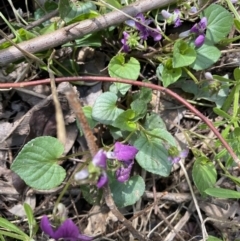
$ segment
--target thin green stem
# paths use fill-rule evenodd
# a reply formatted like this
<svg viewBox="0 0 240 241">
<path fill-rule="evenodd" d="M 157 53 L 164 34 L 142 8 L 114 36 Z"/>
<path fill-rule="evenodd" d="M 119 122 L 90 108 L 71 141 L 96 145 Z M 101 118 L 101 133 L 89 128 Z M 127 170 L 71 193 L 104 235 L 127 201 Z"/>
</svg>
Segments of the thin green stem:
<svg viewBox="0 0 240 241">
<path fill-rule="evenodd" d="M 237 118 L 239 106 L 239 98 L 240 84 L 237 84 L 236 87 L 236 89 L 234 93 L 233 106 L 233 113 L 232 117 L 233 123 L 235 128 L 239 127 L 238 122 L 238 118 Z"/>
<path fill-rule="evenodd" d="M 227 3 L 229 8 L 233 13 L 236 19 L 240 22 L 240 17 L 236 9 L 232 3 L 231 0 L 226 0 Z"/>
<path fill-rule="evenodd" d="M 186 67 L 183 67 L 183 68 L 186 72 L 193 80 L 197 85 L 199 82 L 197 78 L 190 72 L 192 71 L 188 71 L 190 70 Z"/>
</svg>

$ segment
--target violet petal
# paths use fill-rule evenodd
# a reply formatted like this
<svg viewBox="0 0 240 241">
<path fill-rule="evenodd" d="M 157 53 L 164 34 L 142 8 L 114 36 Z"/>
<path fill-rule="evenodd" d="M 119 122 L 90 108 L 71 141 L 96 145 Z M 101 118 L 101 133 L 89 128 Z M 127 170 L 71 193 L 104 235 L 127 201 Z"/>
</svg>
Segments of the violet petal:
<svg viewBox="0 0 240 241">
<path fill-rule="evenodd" d="M 105 169 L 106 167 L 106 159 L 107 159 L 105 154 L 103 150 L 101 148 L 93 158 L 92 162 L 95 166 L 100 167 Z"/>
<path fill-rule="evenodd" d="M 180 155 L 180 158 L 184 159 L 188 156 L 189 150 L 190 149 L 185 149 L 181 151 L 179 157 Z"/>
<path fill-rule="evenodd" d="M 117 180 L 120 182 L 124 182 L 128 180 L 130 176 L 131 172 L 134 162 L 135 161 L 131 161 L 130 164 L 123 163 L 123 166 L 118 169 L 117 168 L 116 174 Z"/>
<path fill-rule="evenodd" d="M 138 151 L 134 146 L 126 145 L 123 144 L 119 142 L 116 142 L 114 146 L 114 150 L 115 158 L 119 160 L 120 161 L 126 161 L 134 159 Z"/>
<path fill-rule="evenodd" d="M 47 216 L 45 214 L 41 219 L 40 226 L 42 231 L 46 234 L 52 238 L 54 238 L 54 232 L 50 222 Z"/>
<path fill-rule="evenodd" d="M 194 25 L 190 30 L 191 33 L 194 33 L 199 34 L 199 29 L 198 24 L 194 24 Z"/>
<path fill-rule="evenodd" d="M 54 239 L 58 239 L 63 238 L 71 240 L 78 240 L 79 230 L 77 226 L 75 224 L 71 219 L 66 219 L 56 231 L 54 237 L 55 235 Z"/>
<path fill-rule="evenodd" d="M 128 33 L 124 31 L 123 34 L 123 39 L 122 37 L 121 42 L 123 45 L 123 51 L 127 53 L 128 52 L 130 51 L 130 48 L 127 42 L 128 38 L 129 38 L 129 34 Z"/>
<path fill-rule="evenodd" d="M 172 18 L 172 14 L 165 10 L 162 10 L 161 13 L 164 19 L 169 19 L 171 16 Z"/>
<path fill-rule="evenodd" d="M 78 236 L 78 240 L 83 241 L 91 241 L 95 238 L 91 237 L 87 236 L 88 235 L 79 234 Z"/>
<path fill-rule="evenodd" d="M 128 20 L 127 21 L 126 19 L 125 24 L 131 27 L 135 27 L 135 23 L 136 23 L 134 20 L 130 19 Z"/>
<path fill-rule="evenodd" d="M 179 163 L 178 162 L 182 159 L 178 156 L 174 157 L 168 157 L 168 160 L 173 164 Z"/>
<path fill-rule="evenodd" d="M 174 24 L 174 28 L 181 26 L 182 22 L 179 17 L 177 17 Z"/>
<path fill-rule="evenodd" d="M 153 37 L 154 41 L 160 41 L 162 37 L 162 35 L 157 31 L 150 30 L 148 31 L 150 36 Z"/>
<path fill-rule="evenodd" d="M 194 42 L 196 47 L 201 47 L 203 44 L 205 40 L 205 36 L 206 35 L 202 34 L 200 35 L 196 38 Z"/>
<path fill-rule="evenodd" d="M 87 169 L 82 169 L 82 170 L 76 173 L 75 172 L 74 178 L 77 182 L 78 181 L 85 179 L 89 176 L 89 173 Z"/>
<path fill-rule="evenodd" d="M 145 28 L 140 29 L 142 30 L 139 29 L 139 34 L 141 39 L 143 40 L 147 40 L 147 39 L 149 35 L 149 30 L 148 32 L 147 28 L 143 27 Z"/>
<path fill-rule="evenodd" d="M 212 72 L 206 72 L 205 71 L 204 76 L 207 80 L 213 80 L 214 79 L 211 73 Z"/>
<path fill-rule="evenodd" d="M 201 18 L 200 23 L 199 21 L 200 30 L 204 31 L 207 27 L 207 22 L 208 22 L 206 17 L 202 17 L 204 18 Z"/>
<path fill-rule="evenodd" d="M 97 188 L 101 188 L 107 184 L 108 180 L 108 179 L 107 175 L 105 171 L 103 171 L 101 175 L 99 177 L 97 184 L 96 183 Z"/>
<path fill-rule="evenodd" d="M 189 12 L 193 14 L 197 12 L 197 8 L 194 6 L 190 8 Z"/>
<path fill-rule="evenodd" d="M 139 23 L 140 22 L 135 22 L 135 26 L 138 31 L 139 29 L 141 39 L 145 40 L 149 37 L 148 30 L 145 25 L 144 27 L 142 24 L 149 26 L 148 25 L 153 21 L 150 19 L 145 19 L 144 15 L 142 13 L 138 13 L 140 14 L 137 14 L 136 19 L 141 22 Z"/>
</svg>

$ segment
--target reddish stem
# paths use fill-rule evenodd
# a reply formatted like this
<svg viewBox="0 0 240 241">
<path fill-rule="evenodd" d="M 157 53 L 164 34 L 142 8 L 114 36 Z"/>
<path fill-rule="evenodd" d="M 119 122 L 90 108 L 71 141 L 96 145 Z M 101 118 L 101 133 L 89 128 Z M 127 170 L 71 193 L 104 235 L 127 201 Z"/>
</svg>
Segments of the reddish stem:
<svg viewBox="0 0 240 241">
<path fill-rule="evenodd" d="M 56 82 L 60 83 L 61 82 L 84 81 L 93 82 L 97 81 L 104 82 L 116 82 L 125 83 L 133 85 L 145 87 L 164 92 L 169 95 L 176 99 L 176 100 L 184 105 L 191 111 L 195 114 L 205 122 L 218 138 L 222 143 L 238 166 L 240 169 L 240 160 L 229 145 L 214 126 L 212 122 L 200 112 L 193 106 L 180 96 L 172 91 L 168 89 L 161 86 L 156 85 L 149 83 L 142 82 L 124 79 L 115 78 L 100 76 L 80 76 L 76 77 L 68 77 L 56 78 Z M 42 80 L 37 80 L 29 82 L 15 83 L 0 83 L 0 89 L 9 88 L 19 88 L 29 86 L 33 86 L 41 84 L 48 84 L 50 83 L 50 79 L 46 79 Z"/>
</svg>

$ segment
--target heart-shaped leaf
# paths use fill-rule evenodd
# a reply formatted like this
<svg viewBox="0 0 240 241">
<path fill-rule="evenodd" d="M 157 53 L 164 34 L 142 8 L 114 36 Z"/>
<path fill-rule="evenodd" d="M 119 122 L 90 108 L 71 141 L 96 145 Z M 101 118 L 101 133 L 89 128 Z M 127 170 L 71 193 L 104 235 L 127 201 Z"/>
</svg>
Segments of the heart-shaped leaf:
<svg viewBox="0 0 240 241">
<path fill-rule="evenodd" d="M 116 104 L 118 98 L 116 94 L 109 92 L 105 92 L 98 97 L 93 107 L 92 112 L 92 116 L 94 120 L 98 121 L 103 124 L 111 125 L 120 114 L 123 113 L 123 110 L 118 108 Z"/>
<path fill-rule="evenodd" d="M 138 60 L 132 57 L 130 58 L 128 62 L 126 62 L 125 57 L 123 54 L 118 54 L 112 58 L 108 66 L 109 74 L 112 77 L 136 80 L 138 77 L 140 73 L 140 64 Z M 111 86 L 110 91 L 116 93 L 116 95 L 118 91 L 123 95 L 128 91 L 131 86 L 132 85 L 121 83 L 115 83 Z"/>
<path fill-rule="evenodd" d="M 191 64 L 195 61 L 197 55 L 195 50 L 191 47 L 184 41 L 183 40 L 179 40 L 174 44 L 173 55 L 173 67 L 176 68 L 177 68 L 190 65 Z"/>
<path fill-rule="evenodd" d="M 57 159 L 62 155 L 64 151 L 64 147 L 62 143 L 57 139 L 53 137 L 47 136 L 38 137 L 29 142 L 25 145 L 21 151 L 17 156 L 10 169 L 16 173 L 25 181 L 27 185 L 36 189 L 50 189 L 55 187 L 59 185 L 64 180 L 66 173 L 62 167 L 57 164 Z"/>
<path fill-rule="evenodd" d="M 215 63 L 217 62 L 221 55 L 221 52 L 214 46 L 208 45 L 207 41 L 205 41 L 204 45 L 197 49 L 197 57 L 195 61 L 191 66 L 193 69 L 198 70 L 202 70 L 206 69 L 210 67 Z"/>
<path fill-rule="evenodd" d="M 167 177 L 169 175 L 171 170 L 172 165 L 170 161 L 168 159 L 168 153 L 166 149 L 160 139 L 147 135 L 140 134 L 139 138 L 134 142 L 134 146 L 139 150 L 138 154 L 136 155 L 136 159 L 141 167 L 146 170 L 152 173 Z M 157 130 L 153 130 L 151 133 L 152 135 L 156 135 L 158 134 Z"/>
<path fill-rule="evenodd" d="M 117 206 L 117 207 L 122 208 L 127 206 L 132 205 L 138 201 L 143 194 L 145 190 L 145 183 L 143 179 L 139 176 L 137 175 L 130 178 L 127 182 L 123 183 L 117 181 L 115 177 L 111 174 L 107 175 L 109 176 L 110 183 L 109 183 L 111 191 L 114 201 Z"/>
<path fill-rule="evenodd" d="M 85 15 L 85 18 L 92 18 L 91 14 L 95 15 L 94 16 L 95 18 L 96 14 L 94 14 L 95 13 L 90 11 L 92 10 L 96 10 L 96 6 L 91 2 L 90 1 L 83 3 L 82 3 L 78 1 L 60 0 L 59 3 L 59 12 L 61 19 L 63 19 L 66 23 L 70 23 L 69 24 L 80 20 L 79 17 L 82 17 L 80 16 Z"/>
<path fill-rule="evenodd" d="M 123 131 L 123 130 L 128 131 L 132 131 L 136 130 L 137 126 L 137 125 L 133 120 L 135 116 L 135 112 L 133 110 L 129 109 L 119 115 L 113 123 L 112 125 L 115 127 L 116 127 Z"/>
<path fill-rule="evenodd" d="M 199 191 L 202 195 L 207 195 L 203 192 L 208 188 L 213 187 L 213 186 L 216 182 L 217 177 L 217 173 L 215 168 L 212 162 L 211 162 L 205 157 L 199 157 L 194 163 L 192 174 L 194 182 Z"/>
<path fill-rule="evenodd" d="M 203 15 L 208 18 L 207 19 L 207 26 L 206 39 L 210 40 L 213 43 L 217 43 L 225 37 L 230 31 L 233 25 L 233 18 L 230 12 L 228 11 L 223 7 L 217 4 L 212 4 L 204 10 Z"/>
</svg>

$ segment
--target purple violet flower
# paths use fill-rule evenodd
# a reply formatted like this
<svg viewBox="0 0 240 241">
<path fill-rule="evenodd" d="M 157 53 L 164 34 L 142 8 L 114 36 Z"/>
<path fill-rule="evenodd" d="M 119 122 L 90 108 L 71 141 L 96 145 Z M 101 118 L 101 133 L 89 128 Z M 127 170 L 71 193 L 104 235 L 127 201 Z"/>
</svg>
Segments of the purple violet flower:
<svg viewBox="0 0 240 241">
<path fill-rule="evenodd" d="M 125 52 L 129 52 L 131 48 L 133 48 L 139 45 L 139 40 L 148 40 L 146 39 L 150 36 L 155 40 L 153 41 L 157 41 L 161 40 L 162 36 L 158 30 L 159 29 L 151 29 L 147 27 L 152 21 L 151 19 L 145 19 L 144 15 L 142 13 L 138 13 L 140 14 L 137 14 L 136 18 L 138 21 L 138 22 L 131 20 L 127 20 L 126 23 L 127 25 L 136 29 L 139 33 L 128 34 L 125 30 L 123 33 L 123 39 L 122 37 L 121 42 L 123 45 L 123 51 Z"/>
<path fill-rule="evenodd" d="M 107 184 L 108 180 L 107 173 L 104 171 L 102 171 L 101 175 L 100 175 L 96 185 L 98 187 L 96 188 L 101 188 Z"/>
<path fill-rule="evenodd" d="M 74 178 L 76 181 L 79 181 L 87 178 L 89 175 L 88 169 L 85 168 L 80 171 L 75 173 Z"/>
<path fill-rule="evenodd" d="M 107 152 L 106 154 L 109 159 L 116 159 L 120 161 L 128 161 L 134 159 L 138 151 L 134 146 L 126 145 L 123 144 L 119 142 L 116 142 L 114 146 L 114 151 L 112 152 Z"/>
<path fill-rule="evenodd" d="M 128 180 L 130 176 L 131 172 L 134 162 L 135 161 L 132 160 L 128 161 L 122 162 L 122 166 L 116 170 L 116 176 L 118 181 L 120 182 L 124 182 Z"/>
<path fill-rule="evenodd" d="M 179 27 L 182 23 L 181 19 L 180 21 L 181 13 L 179 9 L 175 9 L 173 13 L 174 14 L 169 13 L 168 11 L 164 10 L 161 11 L 162 15 L 164 18 L 165 19 L 166 19 L 169 24 L 175 23 L 174 24 L 174 28 Z"/>
<path fill-rule="evenodd" d="M 112 152 L 107 152 L 106 154 L 109 159 L 116 159 L 121 162 L 121 167 L 119 167 L 116 171 L 116 176 L 118 181 L 120 182 L 124 182 L 128 180 L 130 176 L 131 171 L 134 163 L 134 159 L 138 151 L 134 146 L 126 145 L 123 144 L 119 142 L 116 142 L 114 146 L 114 151 Z"/>
<path fill-rule="evenodd" d="M 123 45 L 123 51 L 127 53 L 128 52 L 130 51 L 130 48 L 128 44 L 128 39 L 130 35 L 125 31 L 123 33 L 123 39 L 122 37 L 121 42 Z"/>
<path fill-rule="evenodd" d="M 207 80 L 214 80 L 213 76 L 212 76 L 211 72 L 205 72 L 204 75 Z"/>
<path fill-rule="evenodd" d="M 52 238 L 56 240 L 63 239 L 66 241 L 90 241 L 94 239 L 94 238 L 81 234 L 78 228 L 75 224 L 71 219 L 67 219 L 54 231 L 48 218 L 46 215 L 44 215 L 41 220 L 40 226 L 43 232 L 48 235 Z"/>
<path fill-rule="evenodd" d="M 192 15 L 193 14 L 197 13 L 197 8 L 194 6 L 192 6 L 189 11 Z"/>
<path fill-rule="evenodd" d="M 204 17 L 200 20 L 200 22 L 195 24 L 190 30 L 190 32 L 196 34 L 197 38 L 195 39 L 195 43 L 194 41 L 196 47 L 198 47 L 202 46 L 205 40 L 205 31 L 207 27 L 207 19 L 208 18 Z"/>
<path fill-rule="evenodd" d="M 100 167 L 106 169 L 106 162 L 107 160 L 105 152 L 104 152 L 101 148 L 93 158 L 92 162 L 96 167 Z"/>
<path fill-rule="evenodd" d="M 187 149 L 185 149 L 180 152 L 178 151 L 176 147 L 173 147 L 169 149 L 169 155 L 168 160 L 173 164 L 177 163 L 182 159 L 186 158 L 189 152 L 189 150 Z"/>
<path fill-rule="evenodd" d="M 107 184 L 108 180 L 107 174 L 105 170 L 106 170 L 107 164 L 107 158 L 112 159 L 117 159 L 121 164 L 121 166 L 117 169 L 116 174 L 117 180 L 120 182 L 124 182 L 128 180 L 134 163 L 134 159 L 138 151 L 134 146 L 129 145 L 125 145 L 119 142 L 116 142 L 114 146 L 114 151 L 112 152 L 106 152 L 102 149 L 101 148 L 93 158 L 92 163 L 92 167 L 88 170 L 84 169 L 79 172 L 78 171 L 75 175 L 75 180 L 79 181 L 88 177 L 90 173 L 94 174 L 98 178 L 96 186 L 99 188 L 101 188 Z M 94 166 L 94 171 L 91 172 L 90 169 L 92 170 Z"/>
<path fill-rule="evenodd" d="M 140 38 L 143 40 L 147 40 L 147 39 L 149 36 L 153 37 L 154 41 L 159 41 L 162 37 L 160 33 L 156 28 L 156 30 L 152 30 L 146 27 L 147 26 L 153 21 L 150 19 L 145 19 L 144 15 L 141 13 L 140 13 L 136 15 L 136 19 L 140 22 L 135 22 L 135 26 L 137 30 L 138 30 L 140 34 Z M 142 25 L 143 24 L 145 25 Z"/>
<path fill-rule="evenodd" d="M 105 169 L 106 171 L 107 163 L 107 158 L 105 153 L 104 150 L 100 149 L 93 158 L 87 170 L 86 168 L 76 173 L 74 177 L 76 181 L 80 181 L 87 178 L 91 179 L 92 178 L 93 178 L 95 182 L 97 178 L 97 181 L 96 186 L 99 188 L 101 188 L 108 183 L 108 179 Z"/>
</svg>

